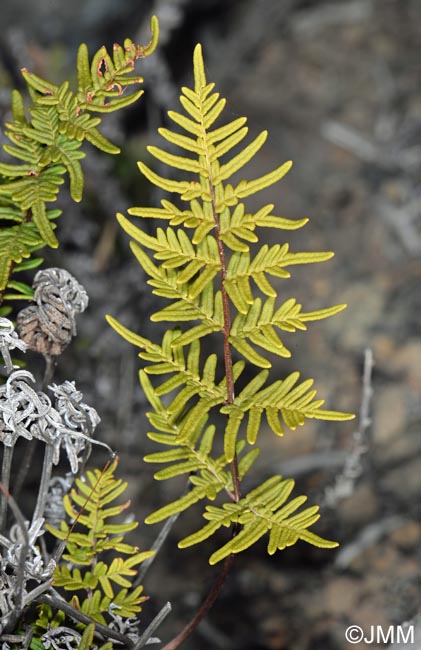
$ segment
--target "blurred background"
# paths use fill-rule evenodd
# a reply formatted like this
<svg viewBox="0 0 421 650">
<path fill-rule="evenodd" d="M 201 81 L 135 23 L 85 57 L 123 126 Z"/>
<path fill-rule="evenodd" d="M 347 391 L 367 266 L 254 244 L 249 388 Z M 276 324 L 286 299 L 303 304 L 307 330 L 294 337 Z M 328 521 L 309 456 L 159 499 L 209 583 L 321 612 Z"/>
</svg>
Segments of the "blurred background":
<svg viewBox="0 0 421 650">
<path fill-rule="evenodd" d="M 137 67 L 145 79 L 145 95 L 137 105 L 103 119 L 103 132 L 124 151 L 114 159 L 91 150 L 85 163 L 86 185 L 83 205 L 75 205 L 64 193 L 60 198 L 59 251 L 44 251 L 45 266 L 61 266 L 72 272 L 88 291 L 91 306 L 78 320 L 78 336 L 62 356 L 55 380 L 73 379 L 103 420 L 96 435 L 117 450 L 136 516 L 142 518 L 169 497 L 176 497 L 181 486 L 152 482 L 152 466 L 143 464 L 140 458 L 154 447 L 146 438 L 145 402 L 137 380 L 139 365 L 135 349 L 119 339 L 103 320 L 108 312 L 144 336 L 155 336 L 147 317 L 156 307 L 139 266 L 129 253 L 128 239 L 116 226 L 115 213 L 134 205 L 148 205 L 162 197 L 139 176 L 135 161 L 149 159 L 144 146 L 157 142 L 156 129 L 167 122 L 166 110 L 178 108 L 179 86 L 192 84 L 192 51 L 196 41 L 203 44 L 207 75 L 228 102 L 227 119 L 248 116 L 251 136 L 263 129 L 270 131 L 267 144 L 245 171 L 251 179 L 292 158 L 295 166 L 285 179 L 248 204 L 252 208 L 273 201 L 277 214 L 291 218 L 311 217 L 305 229 L 287 234 L 292 250 L 333 250 L 336 257 L 316 267 L 294 267 L 291 280 L 278 281 L 281 298 L 297 297 L 306 311 L 346 301 L 348 310 L 287 339 L 294 356 L 275 368 L 280 377 L 298 368 L 304 378 L 313 377 L 327 408 L 364 413 L 352 423 L 310 423 L 280 440 L 269 433 L 261 436 L 262 458 L 257 468 L 262 480 L 277 472 L 297 478 L 297 495 L 302 490 L 324 510 L 316 532 L 342 542 L 338 551 L 316 550 L 302 543 L 269 559 L 263 544 L 239 558 L 220 598 L 185 650 L 339 650 L 350 647 L 343 634 L 349 625 L 389 627 L 414 619 L 419 607 L 421 456 L 420 222 L 421 114 L 421 4 L 420 0 L 52 0 L 1 0 L 0 67 L 0 113 L 3 121 L 9 117 L 10 88 L 22 87 L 21 66 L 58 83 L 73 76 L 78 43 L 87 41 L 91 54 L 104 43 L 108 48 L 128 36 L 143 44 L 149 40 L 149 18 L 155 12 L 162 28 L 158 52 Z M 198 527 L 198 512 L 181 517 L 145 580 L 145 592 L 151 596 L 142 613 L 145 625 L 168 599 L 174 612 L 159 633 L 166 641 L 193 615 L 217 571 L 206 563 L 212 546 L 180 552 L 176 540 Z M 159 528 L 142 525 L 136 535 L 141 548 L 149 547 Z M 90 460 L 99 467 L 106 461 L 96 450 Z"/>
</svg>

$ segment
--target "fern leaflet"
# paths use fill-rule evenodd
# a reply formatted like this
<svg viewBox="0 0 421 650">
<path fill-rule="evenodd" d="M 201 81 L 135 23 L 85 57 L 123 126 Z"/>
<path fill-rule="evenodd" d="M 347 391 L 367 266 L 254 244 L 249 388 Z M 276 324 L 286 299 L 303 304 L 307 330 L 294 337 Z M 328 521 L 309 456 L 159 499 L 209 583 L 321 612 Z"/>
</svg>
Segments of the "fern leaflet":
<svg viewBox="0 0 421 650">
<path fill-rule="evenodd" d="M 337 542 L 333 542 L 324 539 L 307 529 L 319 519 L 318 506 L 313 506 L 294 514 L 307 500 L 307 496 L 300 496 L 288 501 L 287 500 L 294 486 L 294 481 L 290 479 L 283 480 L 281 476 L 273 476 L 237 503 L 227 503 L 221 507 L 207 506 L 203 517 L 210 522 L 200 530 L 179 542 L 179 547 L 184 548 L 203 541 L 212 535 L 222 526 L 228 527 L 233 523 L 241 524 L 242 528 L 240 532 L 210 557 L 210 564 L 214 564 L 222 560 L 232 553 L 238 553 L 247 549 L 269 532 L 268 552 L 271 556 L 276 552 L 294 544 L 300 539 L 318 547 L 331 548 L 338 546 Z"/>
</svg>

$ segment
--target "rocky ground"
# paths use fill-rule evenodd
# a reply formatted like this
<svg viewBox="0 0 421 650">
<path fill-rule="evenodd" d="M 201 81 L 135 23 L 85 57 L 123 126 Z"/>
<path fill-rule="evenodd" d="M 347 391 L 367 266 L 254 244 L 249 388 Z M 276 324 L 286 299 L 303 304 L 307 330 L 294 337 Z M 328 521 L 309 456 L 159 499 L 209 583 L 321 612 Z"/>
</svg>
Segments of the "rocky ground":
<svg viewBox="0 0 421 650">
<path fill-rule="evenodd" d="M 294 359 L 279 367 L 280 374 L 298 368 L 304 377 L 312 376 L 328 407 L 364 413 L 361 419 L 348 423 L 311 424 L 279 440 L 267 433 L 260 470 L 262 479 L 274 472 L 297 478 L 298 487 L 324 506 L 319 532 L 342 541 L 339 551 L 316 550 L 301 544 L 269 559 L 263 545 L 240 558 L 217 604 L 186 649 L 279 650 L 341 650 L 350 647 L 344 636 L 348 625 L 358 625 L 369 635 L 371 626 L 397 625 L 413 619 L 419 607 L 421 452 L 420 224 L 421 98 L 420 33 L 421 3 L 416 0 L 346 0 L 327 2 L 304 0 L 157 0 L 143 3 L 84 1 L 54 2 L 13 2 L 3 1 L 0 78 L 6 85 L 18 83 L 17 69 L 24 65 L 44 75 L 51 67 L 58 79 L 68 72 L 78 43 L 85 38 L 94 46 L 146 34 L 146 18 L 153 10 L 160 18 L 163 32 L 161 52 L 143 66 L 148 89 L 143 105 L 108 123 L 109 134 L 122 145 L 126 154 L 117 162 L 92 154 L 88 159 L 87 202 L 81 209 L 62 198 L 65 211 L 60 228 L 62 248 L 47 260 L 68 269 L 84 284 L 91 298 L 90 310 L 80 318 L 79 337 L 63 356 L 57 378 L 75 379 L 102 417 L 101 438 L 117 449 L 139 518 L 164 499 L 172 488 L 152 482 L 150 470 L 139 460 L 148 447 L 143 434 L 145 403 L 137 383 L 137 355 L 108 329 L 102 315 L 110 312 L 144 335 L 153 334 L 147 316 L 155 308 L 138 265 L 129 257 L 126 237 L 115 230 L 114 212 L 145 201 L 135 164 L 168 108 L 176 107 L 177 87 L 191 80 L 191 54 L 195 41 L 203 42 L 208 76 L 227 99 L 232 116 L 248 115 L 251 133 L 268 128 L 269 142 L 249 170 L 251 178 L 291 158 L 295 164 L 288 177 L 265 194 L 264 201 L 276 203 L 279 215 L 312 218 L 304 229 L 288 235 L 292 250 L 334 250 L 335 258 L 316 269 L 300 268 L 278 286 L 285 297 L 295 296 L 309 309 L 345 301 L 349 309 L 329 321 L 311 324 L 309 331 L 290 338 Z M 175 611 L 160 632 L 165 639 L 192 615 L 216 572 L 208 567 L 204 552 L 176 550 L 177 535 L 196 524 L 192 515 L 177 524 L 144 584 L 152 600 L 145 608 L 145 619 L 169 598 Z M 144 526 L 141 532 L 146 546 L 152 542 L 156 531 Z M 0 108 L 6 118 L 8 93 L 1 89 Z M 374 365 L 369 382 L 370 356 L 372 351 Z M 364 640 L 353 647 L 366 648 Z"/>
</svg>

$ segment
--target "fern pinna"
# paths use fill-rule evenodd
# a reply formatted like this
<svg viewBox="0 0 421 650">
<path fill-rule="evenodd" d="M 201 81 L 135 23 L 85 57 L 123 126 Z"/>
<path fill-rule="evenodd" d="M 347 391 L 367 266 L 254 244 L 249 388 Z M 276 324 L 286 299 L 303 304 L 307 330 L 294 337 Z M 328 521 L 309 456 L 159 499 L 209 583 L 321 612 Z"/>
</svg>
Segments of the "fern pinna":
<svg viewBox="0 0 421 650">
<path fill-rule="evenodd" d="M 270 382 L 271 361 L 265 353 L 286 357 L 292 356 L 278 332 L 306 329 L 306 323 L 333 315 L 345 308 L 344 304 L 306 313 L 293 297 L 279 304 L 277 292 L 269 277 L 289 278 L 288 266 L 329 260 L 333 252 L 291 252 L 287 243 L 258 246 L 257 228 L 292 230 L 302 227 L 308 219 L 295 221 L 273 215 L 273 204 L 265 205 L 254 213 L 248 213 L 242 200 L 279 181 L 291 167 L 290 161 L 253 181 L 228 182 L 259 151 L 268 136 L 265 130 L 231 159 L 226 156 L 248 135 L 245 117 L 215 127 L 226 103 L 206 80 L 200 44 L 194 51 L 194 89 L 183 87 L 180 101 L 185 113 L 169 111 L 169 118 L 180 128 L 174 131 L 162 127 L 158 133 L 171 144 L 190 155 L 179 155 L 151 145 L 147 151 L 164 164 L 192 175 L 190 180 L 175 180 L 160 176 L 143 162 L 137 164 L 147 180 L 173 195 L 179 195 L 182 203 L 164 199 L 159 208 L 143 207 L 128 210 L 131 216 L 167 220 L 169 227 L 157 229 L 153 237 L 119 213 L 118 222 L 132 238 L 131 249 L 149 278 L 154 293 L 171 301 L 150 319 L 175 323 L 175 328 L 167 330 L 161 343 L 155 343 L 127 329 L 110 315 L 107 320 L 122 336 L 141 349 L 139 355 L 146 363 L 139 379 L 153 410 L 148 415 L 152 430 L 147 436 L 169 449 L 146 456 L 145 461 L 166 464 L 154 477 L 166 480 L 186 473 L 191 487 L 185 495 L 148 516 L 147 523 L 156 523 L 202 500 L 206 526 L 180 541 L 179 547 L 186 547 L 208 538 L 220 528 L 234 526 L 233 537 L 210 556 L 211 565 L 248 548 L 267 534 L 269 554 L 302 540 L 320 547 L 333 547 L 338 544 L 321 538 L 309 529 L 319 518 L 318 505 L 299 510 L 306 500 L 305 495 L 289 499 L 295 481 L 276 475 L 243 496 L 241 492 L 241 479 L 250 470 L 260 451 L 254 446 L 263 427 L 262 416 L 274 434 L 282 436 L 286 428 L 294 430 L 309 418 L 338 421 L 352 419 L 352 414 L 323 409 L 323 400 L 317 398 L 310 379 L 301 382 L 298 371 Z M 219 333 L 220 347 L 225 366 L 224 376 L 218 378 L 218 354 L 201 359 L 201 339 Z M 218 410 L 226 418 L 225 432 L 209 420 Z M 253 378 L 237 387 L 246 366 L 256 367 Z M 217 506 L 207 504 L 223 493 L 228 501 Z M 214 439 L 223 437 L 223 451 L 218 443 L 219 455 L 213 454 Z M 145 249 L 153 251 L 153 262 Z"/>
<path fill-rule="evenodd" d="M 144 93 L 142 89 L 126 94 L 128 87 L 142 83 L 142 77 L 133 73 L 136 61 L 151 54 L 156 47 L 158 35 L 158 20 L 154 16 L 151 21 L 152 39 L 147 46 L 137 45 L 127 38 L 122 46 L 114 44 L 112 56 L 102 46 L 90 61 L 86 44 L 79 47 L 77 61 L 78 90 L 73 93 L 67 81 L 60 85 L 49 82 L 23 68 L 22 73 L 30 94 L 29 119 L 26 111 L 22 95 L 16 89 L 12 95 L 12 121 L 6 124 L 6 135 L 11 143 L 3 146 L 5 153 L 23 162 L 18 164 L 0 163 L 0 218 L 2 225 L 0 232 L 0 293 L 7 289 L 4 297 L 10 299 L 32 298 L 32 292 L 28 286 L 11 278 L 11 274 L 38 265 L 42 260 L 26 260 L 35 251 L 47 245 L 54 248 L 58 246 L 55 221 L 62 211 L 49 207 L 56 199 L 67 172 L 70 180 L 70 192 L 73 200 L 79 202 L 82 197 L 84 179 L 80 160 L 86 156 L 81 149 L 84 139 L 106 153 L 117 154 L 120 150 L 97 129 L 102 120 L 99 115 L 117 110 L 133 103 Z"/>
</svg>

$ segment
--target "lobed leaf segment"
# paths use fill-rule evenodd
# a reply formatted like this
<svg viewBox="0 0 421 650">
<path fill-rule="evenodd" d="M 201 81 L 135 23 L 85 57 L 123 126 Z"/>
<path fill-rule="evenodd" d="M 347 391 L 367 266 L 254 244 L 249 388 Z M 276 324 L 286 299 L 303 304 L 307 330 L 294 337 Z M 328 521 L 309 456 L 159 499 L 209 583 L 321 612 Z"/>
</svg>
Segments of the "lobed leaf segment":
<svg viewBox="0 0 421 650">
<path fill-rule="evenodd" d="M 65 510 L 73 525 L 62 521 L 59 529 L 46 525 L 49 532 L 66 544 L 63 560 L 57 567 L 54 574 L 54 586 L 74 594 L 71 600 L 73 606 L 99 623 L 107 625 L 109 621 L 107 617 L 111 605 L 115 613 L 122 617 L 132 617 L 141 611 L 141 604 L 147 599 L 143 594 L 143 586 L 132 587 L 132 582 L 138 567 L 142 562 L 153 555 L 152 551 L 139 552 L 139 549 L 125 542 L 123 537 L 138 526 L 137 522 L 130 523 L 122 522 L 120 516 L 130 504 L 129 500 L 120 505 L 117 501 L 127 488 L 127 483 L 115 478 L 114 474 L 117 467 L 117 459 L 102 472 L 96 469 L 86 473 L 86 482 L 76 478 L 76 486 L 64 499 Z M 116 555 L 110 563 L 109 553 Z"/>
<path fill-rule="evenodd" d="M 160 481 L 187 474 L 190 488 L 187 493 L 147 517 L 148 524 L 157 522 L 202 501 L 206 526 L 180 542 L 181 548 L 200 542 L 214 534 L 220 527 L 235 525 L 236 535 L 209 558 L 212 564 L 244 550 L 267 534 L 269 554 L 302 540 L 320 547 L 337 546 L 308 530 L 319 517 L 317 505 L 297 512 L 307 499 L 304 495 L 288 500 L 295 482 L 276 475 L 241 498 L 237 486 L 253 465 L 260 451 L 254 446 L 263 427 L 262 416 L 274 434 L 282 436 L 287 428 L 294 430 L 310 418 L 341 421 L 353 418 L 353 414 L 323 409 L 323 400 L 317 398 L 312 379 L 301 381 L 298 371 L 270 382 L 273 356 L 288 357 L 292 355 L 281 334 L 306 329 L 308 322 L 332 316 L 346 307 L 341 304 L 306 313 L 293 297 L 280 302 L 273 278 L 290 278 L 289 266 L 326 261 L 332 257 L 332 252 L 291 252 L 287 243 L 259 246 L 259 228 L 291 230 L 304 226 L 308 219 L 295 221 L 273 214 L 274 205 L 265 205 L 252 214 L 242 200 L 281 180 L 291 167 L 291 161 L 254 180 L 231 180 L 257 153 L 267 138 L 266 130 L 240 151 L 238 147 L 248 133 L 245 117 L 219 125 L 225 102 L 206 79 L 200 44 L 194 51 L 194 89 L 183 87 L 180 101 L 184 111 L 167 113 L 178 129 L 159 128 L 160 135 L 171 145 L 171 152 L 152 145 L 147 151 L 162 163 L 176 170 L 177 179 L 160 176 L 142 161 L 137 166 L 149 181 L 180 199 L 162 199 L 160 207 L 137 207 L 129 210 L 130 216 L 167 220 L 168 227 L 158 227 L 152 236 L 121 214 L 116 215 L 122 228 L 132 237 L 131 249 L 147 275 L 153 293 L 168 300 L 169 304 L 152 315 L 152 321 L 176 323 L 157 344 L 131 331 L 109 315 L 108 323 L 123 337 L 140 349 L 139 357 L 146 363 L 139 379 L 152 408 L 148 416 L 152 429 L 147 436 L 169 449 L 148 455 L 144 460 L 166 465 L 154 475 Z M 226 373 L 222 375 L 217 353 L 201 358 L 202 338 L 219 335 Z M 206 504 L 223 494 L 229 500 L 218 507 Z M 238 387 L 238 381 L 247 365 L 249 378 Z M 225 420 L 225 431 L 220 432 L 221 415 Z M 233 365 L 229 363 L 234 353 L 240 358 Z M 179 180 L 185 173 L 190 180 Z"/>
<path fill-rule="evenodd" d="M 77 58 L 78 89 L 74 92 L 67 81 L 60 85 L 53 84 L 24 69 L 22 74 L 27 85 L 31 101 L 27 114 L 22 95 L 15 89 L 12 94 L 13 121 L 6 123 L 6 135 L 11 143 L 3 146 L 6 153 L 22 162 L 16 164 L 0 163 L 0 221 L 6 223 L 0 229 L 0 291 L 6 290 L 4 298 L 21 300 L 31 298 L 31 289 L 10 279 L 11 273 L 28 267 L 25 261 L 37 250 L 47 245 L 54 248 L 58 246 L 55 221 L 62 211 L 48 207 L 55 201 L 66 174 L 69 176 L 71 197 L 77 202 L 81 201 L 84 182 L 83 170 L 80 162 L 85 156 L 82 146 L 85 140 L 106 153 L 117 154 L 120 150 L 98 130 L 102 120 L 100 115 L 121 109 L 137 101 L 143 93 L 142 89 L 126 93 L 131 86 L 138 86 L 144 79 L 134 72 L 135 62 L 151 54 L 157 46 L 158 32 L 158 20 L 154 16 L 151 21 L 152 38 L 148 46 L 137 45 L 127 38 L 122 46 L 114 44 L 112 55 L 102 46 L 90 61 L 86 44 L 80 46 Z"/>
</svg>

